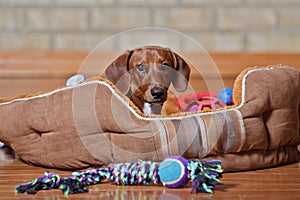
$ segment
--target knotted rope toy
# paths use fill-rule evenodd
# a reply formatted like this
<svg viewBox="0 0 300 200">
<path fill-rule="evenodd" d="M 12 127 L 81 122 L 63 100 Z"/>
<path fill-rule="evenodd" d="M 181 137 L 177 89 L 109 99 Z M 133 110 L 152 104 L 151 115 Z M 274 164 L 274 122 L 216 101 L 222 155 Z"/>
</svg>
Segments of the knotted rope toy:
<svg viewBox="0 0 300 200">
<path fill-rule="evenodd" d="M 202 162 L 198 160 L 191 160 L 189 161 L 180 156 L 172 156 L 167 158 L 162 163 L 147 161 L 129 162 L 123 163 L 111 164 L 105 168 L 91 169 L 80 173 L 78 172 L 73 172 L 68 178 L 61 178 L 58 174 L 54 173 L 45 172 L 43 176 L 32 180 L 16 187 L 16 192 L 19 193 L 35 194 L 37 191 L 42 190 L 59 189 L 66 195 L 71 194 L 88 192 L 88 186 L 97 184 L 106 179 L 110 182 L 120 185 L 160 184 L 161 183 L 165 186 L 171 188 L 181 188 L 185 186 L 190 179 L 192 182 L 192 188 L 191 193 L 203 192 L 212 193 L 212 189 L 217 185 L 222 184 L 218 179 L 221 175 L 223 171 L 221 165 L 221 161 L 217 160 L 206 161 Z"/>
</svg>

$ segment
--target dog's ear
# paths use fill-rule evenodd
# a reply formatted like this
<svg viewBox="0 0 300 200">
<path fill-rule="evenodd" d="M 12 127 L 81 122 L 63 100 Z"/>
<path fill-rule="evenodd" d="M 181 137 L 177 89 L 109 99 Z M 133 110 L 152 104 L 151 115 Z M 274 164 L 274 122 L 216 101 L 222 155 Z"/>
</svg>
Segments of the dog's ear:
<svg viewBox="0 0 300 200">
<path fill-rule="evenodd" d="M 124 94 L 126 94 L 130 91 L 131 76 L 128 70 L 129 70 L 128 67 L 129 60 L 133 52 L 128 50 L 114 60 L 107 68 L 105 72 L 105 74 L 106 78 L 114 84 L 115 84 L 118 89 Z"/>
<path fill-rule="evenodd" d="M 186 90 L 188 86 L 188 84 L 190 73 L 190 69 L 189 65 L 181 56 L 174 52 L 171 52 L 175 69 L 172 76 L 172 83 L 174 87 L 177 91 L 182 92 Z"/>
</svg>

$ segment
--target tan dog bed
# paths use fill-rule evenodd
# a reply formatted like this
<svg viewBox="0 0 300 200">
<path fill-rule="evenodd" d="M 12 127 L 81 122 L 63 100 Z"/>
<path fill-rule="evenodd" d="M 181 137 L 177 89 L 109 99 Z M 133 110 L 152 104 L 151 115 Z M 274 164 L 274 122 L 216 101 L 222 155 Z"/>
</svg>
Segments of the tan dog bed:
<svg viewBox="0 0 300 200">
<path fill-rule="evenodd" d="M 233 90 L 235 106 L 224 109 L 201 113 L 182 113 L 166 117 L 146 117 L 125 97 L 111 84 L 104 80 L 91 80 L 72 87 L 66 87 L 44 94 L 14 99 L 2 99 L 0 106 L 1 119 L 0 128 L 0 140 L 10 146 L 25 162 L 36 165 L 58 168 L 77 168 L 86 167 L 96 164 L 105 164 L 117 162 L 137 161 L 138 159 L 160 161 L 170 155 L 182 155 L 187 158 L 221 159 L 225 171 L 233 171 L 254 169 L 267 167 L 299 161 L 300 152 L 297 147 L 300 143 L 299 121 L 300 115 L 300 72 L 293 68 L 281 66 L 274 66 L 266 68 L 252 68 L 241 73 L 236 79 Z"/>
</svg>

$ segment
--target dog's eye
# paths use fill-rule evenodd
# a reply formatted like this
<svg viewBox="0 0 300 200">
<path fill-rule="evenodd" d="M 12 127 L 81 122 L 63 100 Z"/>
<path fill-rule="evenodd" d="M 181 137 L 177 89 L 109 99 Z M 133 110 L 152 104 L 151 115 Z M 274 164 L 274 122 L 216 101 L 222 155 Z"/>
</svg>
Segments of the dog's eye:
<svg viewBox="0 0 300 200">
<path fill-rule="evenodd" d="M 161 71 L 165 71 L 169 69 L 170 66 L 166 63 L 164 61 L 161 66 Z"/>
<path fill-rule="evenodd" d="M 146 70 L 144 66 L 140 64 L 140 66 L 139 64 L 136 68 L 138 72 L 142 74 L 146 73 Z"/>
</svg>

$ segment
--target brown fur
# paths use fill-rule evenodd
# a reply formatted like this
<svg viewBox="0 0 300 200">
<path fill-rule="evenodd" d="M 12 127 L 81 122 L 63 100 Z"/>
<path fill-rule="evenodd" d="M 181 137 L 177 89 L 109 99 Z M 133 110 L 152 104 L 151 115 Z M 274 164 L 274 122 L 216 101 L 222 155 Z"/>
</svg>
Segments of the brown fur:
<svg viewBox="0 0 300 200">
<path fill-rule="evenodd" d="M 122 92 L 131 99 L 140 110 L 143 111 L 145 103 L 151 104 L 151 114 L 160 114 L 163 103 L 167 100 L 168 90 L 171 83 L 177 91 L 185 91 L 187 87 L 190 73 L 190 68 L 188 63 L 180 56 L 169 49 L 155 46 L 147 46 L 128 51 L 127 51 L 121 55 L 109 65 L 105 73 L 106 78 L 116 85 L 120 90 Z"/>
</svg>

